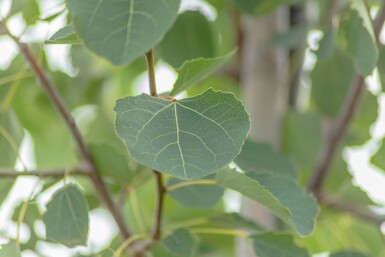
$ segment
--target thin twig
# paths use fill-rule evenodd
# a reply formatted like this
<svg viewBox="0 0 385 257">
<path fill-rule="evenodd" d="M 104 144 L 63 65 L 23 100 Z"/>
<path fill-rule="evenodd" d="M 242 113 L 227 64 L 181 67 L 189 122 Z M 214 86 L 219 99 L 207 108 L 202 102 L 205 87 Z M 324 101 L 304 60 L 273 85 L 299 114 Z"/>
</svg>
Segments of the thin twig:
<svg viewBox="0 0 385 257">
<path fill-rule="evenodd" d="M 154 173 L 156 181 L 156 186 L 157 194 L 156 207 L 154 213 L 154 221 L 152 235 L 153 240 L 159 240 L 161 237 L 161 227 L 163 212 L 164 200 L 164 196 L 166 192 L 166 190 L 164 186 L 162 174 L 156 171 L 154 171 Z"/>
<path fill-rule="evenodd" d="M 115 204 L 98 171 L 93 161 L 85 141 L 78 128 L 73 117 L 64 102 L 55 85 L 51 79 L 49 79 L 48 75 L 39 63 L 27 44 L 20 42 L 18 38 L 14 37 L 9 31 L 3 22 L 3 24 L 6 29 L 8 34 L 15 42 L 30 66 L 36 77 L 45 91 L 52 104 L 57 110 L 68 127 L 86 164 L 89 168 L 91 170 L 90 177 L 94 185 L 95 189 L 115 220 L 120 230 L 122 236 L 125 240 L 130 237 L 130 233 L 121 213 Z"/>
<path fill-rule="evenodd" d="M 330 132 L 326 140 L 326 144 L 321 151 L 311 177 L 308 184 L 308 188 L 318 197 L 320 196 L 322 187 L 329 172 L 342 141 L 346 134 L 348 128 L 356 110 L 365 89 L 365 78 L 361 75 L 357 75 L 353 85 L 350 90 L 340 111 L 339 117 L 335 125 Z M 381 8 L 381 9 L 375 21 L 375 34 L 378 35 L 385 21 L 385 3 Z"/>
<path fill-rule="evenodd" d="M 155 75 L 155 71 L 154 56 L 152 48 L 151 50 L 146 53 L 147 66 L 148 70 L 149 85 L 150 93 L 151 96 L 157 96 L 157 92 Z"/>
<path fill-rule="evenodd" d="M 61 169 L 41 170 L 29 171 L 20 172 L 22 171 L 17 171 L 13 169 L 4 168 L 0 168 L 0 177 L 9 177 L 9 178 L 21 176 L 36 176 L 41 178 L 50 177 L 58 178 L 62 178 L 67 175 L 77 175 L 88 176 L 91 174 L 91 170 L 89 169 L 85 166 L 78 166 L 74 167 Z"/>
</svg>

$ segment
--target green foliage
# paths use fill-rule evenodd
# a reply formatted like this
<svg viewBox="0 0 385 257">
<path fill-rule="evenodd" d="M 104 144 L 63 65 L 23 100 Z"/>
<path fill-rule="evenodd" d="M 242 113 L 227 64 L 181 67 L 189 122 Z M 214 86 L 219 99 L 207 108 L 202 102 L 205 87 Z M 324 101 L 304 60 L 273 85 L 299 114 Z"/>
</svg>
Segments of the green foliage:
<svg viewBox="0 0 385 257">
<path fill-rule="evenodd" d="M 160 41 L 175 20 L 179 8 L 180 0 L 157 1 L 159 0 L 143 1 L 128 0 L 116 2 L 112 5 L 109 0 L 99 1 L 86 1 L 68 0 L 67 5 L 73 18 L 75 28 L 79 36 L 90 50 L 99 55 L 105 58 L 116 65 L 123 65 L 131 62 L 143 54 Z"/>
<path fill-rule="evenodd" d="M 66 186 L 57 192 L 55 194 L 47 205 L 47 210 L 44 214 L 43 221 L 46 227 L 46 235 L 48 240 L 63 244 L 69 247 L 73 247 L 79 245 L 86 245 L 86 241 L 87 239 L 89 226 L 88 209 L 86 201 L 77 186 L 71 184 Z"/>
<path fill-rule="evenodd" d="M 250 127 L 249 118 L 240 101 L 232 94 L 208 90 L 198 96 L 176 101 L 172 101 L 154 97 L 143 94 L 139 96 L 118 100 L 115 110 L 117 114 L 116 125 L 117 133 L 126 145 L 131 155 L 142 164 L 164 173 L 168 173 L 180 179 L 198 179 L 213 173 L 231 162 L 239 153 Z"/>
<path fill-rule="evenodd" d="M 11 257 L 9 256 L 16 257 L 21 257 L 21 254 L 19 248 L 15 242 L 13 241 L 10 242 L 4 245 L 1 245 L 0 252 L 0 257 Z"/>
<path fill-rule="evenodd" d="M 165 248 L 171 253 L 180 256 L 188 257 L 192 257 L 196 255 L 195 254 L 198 242 L 196 236 L 192 234 L 189 230 L 183 228 L 181 229 L 176 230 L 171 234 L 164 238 L 162 242 Z"/>
<path fill-rule="evenodd" d="M 81 42 L 72 25 L 68 25 L 58 30 L 54 35 L 53 34 L 49 40 L 45 41 L 45 44 L 80 44 Z"/>
<path fill-rule="evenodd" d="M 367 256 L 363 254 L 358 252 L 352 251 L 340 251 L 338 252 L 333 253 L 329 256 L 332 257 L 365 257 Z"/>
</svg>

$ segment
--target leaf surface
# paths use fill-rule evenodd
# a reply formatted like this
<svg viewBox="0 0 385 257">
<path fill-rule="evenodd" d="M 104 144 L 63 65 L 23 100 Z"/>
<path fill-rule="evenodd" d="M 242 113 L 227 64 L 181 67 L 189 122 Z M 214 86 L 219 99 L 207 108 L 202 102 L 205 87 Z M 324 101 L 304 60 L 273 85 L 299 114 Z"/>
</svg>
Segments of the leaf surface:
<svg viewBox="0 0 385 257">
<path fill-rule="evenodd" d="M 68 0 L 67 5 L 71 13 L 76 31 L 87 47 L 96 54 L 105 58 L 116 65 L 123 65 L 131 62 L 138 57 L 142 55 L 160 41 L 164 35 L 171 26 L 176 18 L 181 0 L 93 0 L 82 1 L 74 0 Z"/>
<path fill-rule="evenodd" d="M 145 94 L 118 100 L 114 110 L 117 114 L 116 123 L 116 129 L 117 133 L 127 147 L 133 158 L 144 165 L 164 173 L 168 173 L 180 179 L 188 180 L 201 178 L 213 173 L 230 163 L 239 153 L 250 128 L 249 117 L 242 104 L 233 94 L 216 91 L 209 89 L 202 94 L 194 97 L 176 101 L 171 101 L 150 96 Z"/>
<path fill-rule="evenodd" d="M 43 216 L 43 221 L 46 227 L 46 236 L 48 240 L 55 242 L 60 243 L 69 247 L 72 247 L 80 245 L 86 245 L 88 235 L 89 225 L 88 209 L 86 201 L 83 195 L 76 185 L 71 184 L 63 188 L 54 194 L 47 206 L 47 210 Z"/>
<path fill-rule="evenodd" d="M 198 241 L 195 235 L 194 235 L 188 230 L 184 228 L 183 228 L 175 230 L 171 235 L 170 235 L 164 238 L 162 242 L 164 247 L 170 252 L 170 253 L 180 255 L 178 256 L 190 257 L 194 256 L 198 243 Z"/>
<path fill-rule="evenodd" d="M 81 42 L 72 25 L 68 25 L 60 29 L 55 33 L 51 36 L 49 40 L 45 41 L 45 44 L 80 44 Z"/>
<path fill-rule="evenodd" d="M 0 248 L 0 257 L 21 257 L 20 249 L 19 248 L 16 243 L 17 242 L 12 241 L 4 245 L 1 245 Z"/>
</svg>

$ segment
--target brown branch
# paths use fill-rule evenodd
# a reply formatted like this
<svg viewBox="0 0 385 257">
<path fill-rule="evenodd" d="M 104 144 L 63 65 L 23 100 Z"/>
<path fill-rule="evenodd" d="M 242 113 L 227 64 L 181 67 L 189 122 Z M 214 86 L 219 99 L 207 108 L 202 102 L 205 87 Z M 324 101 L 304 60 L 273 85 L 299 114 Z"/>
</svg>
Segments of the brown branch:
<svg viewBox="0 0 385 257">
<path fill-rule="evenodd" d="M 346 212 L 356 217 L 361 219 L 375 224 L 376 225 L 381 225 L 384 221 L 385 223 L 385 215 L 380 215 L 375 213 L 369 209 L 368 208 L 364 208 L 352 205 L 344 201 L 338 200 L 339 199 L 334 199 L 328 196 L 329 197 L 322 197 L 319 201 L 327 207 L 335 209 L 341 211 Z"/>
<path fill-rule="evenodd" d="M 162 174 L 156 171 L 154 171 L 154 173 L 156 181 L 157 197 L 156 206 L 154 214 L 154 221 L 152 235 L 153 240 L 159 240 L 161 237 L 161 225 L 163 213 L 164 200 L 164 196 L 166 192 L 166 189 L 164 185 L 163 180 Z"/>
<path fill-rule="evenodd" d="M 358 105 L 365 89 L 365 79 L 362 75 L 357 75 L 353 85 L 352 85 L 350 90 L 340 111 L 339 117 L 335 125 L 331 130 L 327 137 L 326 142 L 318 157 L 318 159 L 308 184 L 309 190 L 313 192 L 317 198 L 320 196 L 322 187 L 329 172 L 342 141 L 344 138 L 351 121 L 356 111 Z M 384 23 L 385 17 L 385 5 L 383 5 L 374 23 L 378 25 L 375 26 L 375 34 L 378 35 Z"/>
<path fill-rule="evenodd" d="M 18 38 L 14 37 L 6 27 L 8 35 L 16 42 L 21 52 L 27 61 L 31 68 L 47 95 L 52 104 L 57 110 L 68 127 L 86 164 L 91 171 L 90 175 L 89 175 L 99 196 L 112 215 L 116 222 L 124 239 L 126 239 L 131 236 L 121 213 L 115 204 L 98 171 L 93 161 L 85 141 L 78 128 L 74 120 L 52 80 L 50 80 L 47 74 L 39 63 L 27 44 L 21 43 Z"/>
<path fill-rule="evenodd" d="M 77 166 L 68 168 L 60 169 L 45 170 L 23 171 L 17 171 L 13 169 L 5 168 L 0 168 L 0 177 L 9 177 L 9 178 L 21 176 L 35 176 L 43 178 L 47 177 L 62 178 L 66 176 L 67 175 L 75 175 L 88 176 L 91 174 L 91 170 L 87 168 L 87 167 L 83 165 L 84 166 Z"/>
</svg>

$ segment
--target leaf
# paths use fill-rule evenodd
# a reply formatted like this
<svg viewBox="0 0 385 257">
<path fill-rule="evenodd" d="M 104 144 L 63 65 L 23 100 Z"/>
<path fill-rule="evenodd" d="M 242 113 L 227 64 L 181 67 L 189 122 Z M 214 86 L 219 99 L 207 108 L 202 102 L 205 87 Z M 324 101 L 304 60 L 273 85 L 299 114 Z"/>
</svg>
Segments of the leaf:
<svg viewBox="0 0 385 257">
<path fill-rule="evenodd" d="M 15 182 L 15 179 L 13 178 L 1 178 L 0 181 L 0 208 L 2 204 L 5 200 L 6 200 Z"/>
<path fill-rule="evenodd" d="M 305 190 L 300 187 L 293 181 L 286 178 L 270 174 L 257 174 L 251 173 L 243 174 L 228 169 L 224 169 L 217 174 L 218 185 L 237 191 L 246 196 L 260 203 L 268 208 L 273 213 L 280 218 L 286 223 L 297 230 L 300 235 L 305 236 L 311 234 L 314 228 L 315 219 L 318 213 L 318 208 L 314 199 L 307 194 Z"/>
<path fill-rule="evenodd" d="M 239 153 L 250 128 L 249 117 L 242 104 L 233 94 L 216 91 L 209 89 L 202 94 L 194 97 L 176 101 L 170 101 L 160 98 L 152 97 L 145 94 L 133 97 L 127 97 L 118 101 L 114 109 L 117 114 L 116 123 L 116 129 L 117 133 L 127 147 L 133 158 L 144 165 L 161 172 L 170 174 L 180 179 L 189 180 L 201 178 L 213 173 L 230 163 Z"/>
<path fill-rule="evenodd" d="M 190 257 L 195 256 L 196 248 L 197 250 L 198 241 L 195 235 L 194 235 L 188 230 L 184 228 L 182 228 L 174 231 L 172 234 L 165 237 L 162 242 L 163 246 L 171 253 L 176 255 Z"/>
<path fill-rule="evenodd" d="M 297 176 L 297 172 L 293 162 L 287 157 L 281 154 L 276 153 L 271 147 L 270 145 L 263 143 L 258 143 L 247 140 L 246 141 L 242 148 L 241 152 L 238 156 L 234 161 L 243 171 L 257 173 L 261 174 L 266 173 L 273 174 L 286 177 L 295 180 Z"/>
<path fill-rule="evenodd" d="M 166 34 L 161 43 L 160 47 L 161 57 L 167 62 L 174 67 L 180 67 L 185 61 L 201 57 L 206 58 L 212 58 L 215 54 L 215 48 L 213 30 L 211 22 L 208 21 L 207 18 L 198 11 L 188 11 L 179 15 L 171 30 Z"/>
<path fill-rule="evenodd" d="M 20 249 L 19 248 L 16 243 L 17 242 L 11 241 L 9 243 L 0 246 L 0 257 L 21 257 Z"/>
<path fill-rule="evenodd" d="M 311 74 L 312 84 L 312 99 L 313 99 L 318 111 L 325 115 L 332 117 L 336 117 L 344 100 L 348 90 L 353 81 L 354 70 L 351 58 L 344 52 L 340 49 L 336 49 L 332 57 L 324 60 L 319 60 Z"/>
<path fill-rule="evenodd" d="M 358 11 L 352 10 L 349 15 L 349 18 L 346 25 L 342 27 L 345 33 L 347 48 L 348 51 L 353 58 L 355 63 L 355 67 L 357 71 L 361 74 L 366 76 L 371 74 L 373 70 L 376 66 L 379 54 L 375 37 L 374 37 L 372 26 L 370 25 L 371 30 L 369 32 L 367 27 L 363 26 L 365 25 L 359 15 Z M 353 0 L 353 2 L 361 2 L 361 0 Z"/>
<path fill-rule="evenodd" d="M 60 243 L 69 247 L 72 247 L 80 245 L 86 245 L 88 234 L 89 225 L 88 208 L 84 197 L 76 185 L 72 184 L 66 186 L 54 194 L 51 200 L 47 205 L 47 210 L 44 214 L 42 219 L 46 227 L 46 236 L 48 240 L 55 242 Z"/>
<path fill-rule="evenodd" d="M 35 24 L 39 19 L 40 14 L 40 10 L 36 0 L 19 0 L 15 1 L 12 1 L 12 5 L 10 13 L 13 14 L 18 13 L 16 12 L 21 12 L 24 19 L 27 24 L 30 25 Z"/>
<path fill-rule="evenodd" d="M 292 27 L 289 31 L 278 33 L 272 36 L 270 40 L 270 44 L 274 46 L 282 47 L 295 48 L 301 47 L 306 44 L 307 37 L 309 29 L 307 25 L 297 25 Z"/>
<path fill-rule="evenodd" d="M 271 232 L 266 232 L 268 233 L 254 235 L 250 237 L 255 253 L 260 257 L 309 257 L 307 250 L 299 247 L 295 244 L 291 235 L 280 234 L 276 234 Z"/>
<path fill-rule="evenodd" d="M 43 43 L 47 44 L 80 44 L 81 42 L 72 25 L 71 24 L 64 27 L 57 31 L 54 35 L 50 37 L 51 38 Z"/>
<path fill-rule="evenodd" d="M 381 145 L 375 154 L 372 156 L 371 161 L 374 165 L 378 167 L 384 171 L 385 171 L 385 141 L 383 140 Z"/>
<path fill-rule="evenodd" d="M 211 217 L 209 217 L 209 224 L 218 226 L 223 227 L 235 229 L 244 229 L 248 230 L 261 231 L 262 229 L 257 224 L 250 220 L 248 220 L 243 217 L 238 213 L 222 213 L 222 214 Z"/>
<path fill-rule="evenodd" d="M 335 252 L 330 255 L 330 257 L 368 257 L 362 253 L 354 251 L 337 251 L 339 252 Z"/>
<path fill-rule="evenodd" d="M 338 28 L 338 24 L 337 22 L 333 22 L 329 27 L 324 30 L 324 34 L 322 38 L 319 42 L 319 46 L 316 52 L 316 54 L 319 60 L 324 59 L 330 58 L 332 56 L 334 49 L 337 33 Z"/>
<path fill-rule="evenodd" d="M 382 45 L 381 43 L 379 50 L 379 57 L 378 64 L 377 66 L 380 77 L 382 89 L 382 91 L 385 91 L 385 45 Z"/>
<path fill-rule="evenodd" d="M 218 69 L 222 66 L 232 58 L 236 51 L 235 50 L 230 53 L 223 56 L 218 57 L 209 59 L 200 58 L 193 60 L 186 61 L 177 71 L 178 73 L 178 77 L 174 85 L 170 95 L 176 95 L 181 92 L 198 83 L 207 77 Z"/>
<path fill-rule="evenodd" d="M 180 3 L 180 0 L 124 0 L 111 2 L 111 0 L 90 0 L 86 1 L 68 0 L 67 5 L 73 18 L 74 26 L 79 36 L 87 47 L 96 54 L 105 58 L 116 65 L 124 65 L 131 62 L 143 54 L 159 42 L 164 35 L 171 26 L 176 18 Z"/>
</svg>

